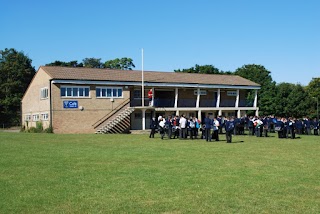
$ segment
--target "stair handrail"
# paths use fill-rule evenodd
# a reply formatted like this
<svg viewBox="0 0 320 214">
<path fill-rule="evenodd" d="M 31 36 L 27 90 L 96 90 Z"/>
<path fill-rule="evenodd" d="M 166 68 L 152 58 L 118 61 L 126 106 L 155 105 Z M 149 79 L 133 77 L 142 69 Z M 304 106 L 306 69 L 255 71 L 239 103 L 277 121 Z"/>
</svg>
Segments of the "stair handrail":
<svg viewBox="0 0 320 214">
<path fill-rule="evenodd" d="M 120 110 L 126 105 L 130 102 L 130 98 L 128 98 L 125 100 L 114 109 L 110 112 L 104 116 L 92 125 L 95 129 L 96 128 L 111 117 L 112 116 Z"/>
</svg>

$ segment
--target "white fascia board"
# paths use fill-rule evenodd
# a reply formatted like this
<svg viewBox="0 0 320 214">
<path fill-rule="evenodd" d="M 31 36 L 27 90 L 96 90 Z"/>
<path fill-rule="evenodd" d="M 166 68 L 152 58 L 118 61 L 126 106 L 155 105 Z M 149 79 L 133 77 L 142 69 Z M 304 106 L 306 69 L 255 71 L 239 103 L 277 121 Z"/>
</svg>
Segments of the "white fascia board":
<svg viewBox="0 0 320 214">
<path fill-rule="evenodd" d="M 182 83 L 160 83 L 148 82 L 144 82 L 144 86 L 155 87 L 170 87 L 191 88 L 206 88 L 206 89 L 210 88 L 219 89 L 217 88 L 224 89 L 258 89 L 262 88 L 259 86 L 250 86 L 236 85 L 232 85 L 202 84 Z M 63 84 L 71 84 L 92 85 L 117 85 L 122 86 L 126 85 L 131 86 L 142 86 L 141 82 L 136 82 L 116 81 L 102 81 L 82 80 L 52 80 L 52 83 Z"/>
</svg>

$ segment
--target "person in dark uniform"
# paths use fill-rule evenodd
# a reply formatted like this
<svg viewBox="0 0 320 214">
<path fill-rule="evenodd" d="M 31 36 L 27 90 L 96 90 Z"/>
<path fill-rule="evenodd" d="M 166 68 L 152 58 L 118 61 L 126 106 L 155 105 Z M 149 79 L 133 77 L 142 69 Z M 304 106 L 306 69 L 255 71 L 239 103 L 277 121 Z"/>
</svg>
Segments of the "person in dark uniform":
<svg viewBox="0 0 320 214">
<path fill-rule="evenodd" d="M 289 133 L 290 133 L 291 139 L 294 139 L 295 137 L 295 122 L 293 118 L 292 120 L 291 116 L 288 120 L 288 129 L 286 130 L 290 130 L 286 132 Z"/>
<path fill-rule="evenodd" d="M 232 141 L 232 134 L 234 131 L 235 126 L 234 121 L 234 119 L 229 117 L 226 122 L 225 127 L 226 131 L 226 135 L 227 143 L 231 143 Z"/>
<path fill-rule="evenodd" d="M 300 119 L 296 119 L 298 120 L 295 120 L 296 130 L 297 130 L 297 134 L 301 135 L 302 133 L 302 127 L 303 125 L 301 120 Z"/>
<path fill-rule="evenodd" d="M 211 119 L 210 120 L 209 116 L 208 114 L 204 121 L 205 129 L 205 133 L 206 141 L 211 141 L 211 135 L 210 131 L 211 133 L 211 128 L 213 123 Z"/>
<path fill-rule="evenodd" d="M 318 120 L 315 118 L 313 121 L 314 131 L 314 135 L 319 135 L 319 125 L 320 125 Z"/>
<path fill-rule="evenodd" d="M 283 138 L 283 131 L 284 125 L 283 121 L 279 118 L 278 117 L 277 122 L 275 125 L 275 129 L 278 133 L 278 138 Z"/>
<path fill-rule="evenodd" d="M 157 122 L 154 117 L 153 117 L 150 122 L 150 127 L 151 131 L 149 137 L 150 138 L 154 138 L 155 131 L 157 127 L 158 123 L 157 125 Z"/>
<path fill-rule="evenodd" d="M 220 116 L 218 117 L 217 118 L 217 119 L 220 125 L 219 126 L 219 134 L 222 134 L 222 117 Z"/>
<path fill-rule="evenodd" d="M 309 118 L 305 118 L 304 121 L 304 125 L 305 133 L 306 135 L 310 135 L 311 133 L 311 124 Z"/>
<path fill-rule="evenodd" d="M 167 131 L 168 137 L 168 139 L 171 139 L 172 136 L 173 122 L 172 116 L 168 116 L 167 121 L 166 119 L 165 126 Z"/>
<path fill-rule="evenodd" d="M 268 137 L 268 132 L 270 129 L 270 118 L 268 117 L 266 117 L 262 120 L 263 124 L 263 133 L 264 137 Z"/>
<path fill-rule="evenodd" d="M 254 134 L 254 123 L 252 115 L 249 119 L 248 124 L 249 131 L 249 135 L 253 136 Z"/>
</svg>

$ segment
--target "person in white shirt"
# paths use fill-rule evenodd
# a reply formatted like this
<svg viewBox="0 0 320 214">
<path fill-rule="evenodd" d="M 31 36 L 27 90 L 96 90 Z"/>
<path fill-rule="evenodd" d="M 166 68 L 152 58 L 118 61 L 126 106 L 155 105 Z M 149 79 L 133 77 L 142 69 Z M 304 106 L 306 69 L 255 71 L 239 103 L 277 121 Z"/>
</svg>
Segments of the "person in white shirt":
<svg viewBox="0 0 320 214">
<path fill-rule="evenodd" d="M 212 139 L 216 139 L 214 140 L 219 141 L 219 136 L 218 131 L 219 133 L 219 128 L 220 124 L 216 117 L 215 117 L 213 121 L 213 128 Z"/>
<path fill-rule="evenodd" d="M 180 135 L 179 139 L 181 140 L 186 138 L 187 136 L 187 121 L 184 115 L 182 115 L 179 121 L 180 133 Z"/>
<path fill-rule="evenodd" d="M 159 122 L 159 127 L 160 131 L 161 139 L 163 139 L 165 134 L 165 119 L 163 118 L 161 118 Z"/>
</svg>

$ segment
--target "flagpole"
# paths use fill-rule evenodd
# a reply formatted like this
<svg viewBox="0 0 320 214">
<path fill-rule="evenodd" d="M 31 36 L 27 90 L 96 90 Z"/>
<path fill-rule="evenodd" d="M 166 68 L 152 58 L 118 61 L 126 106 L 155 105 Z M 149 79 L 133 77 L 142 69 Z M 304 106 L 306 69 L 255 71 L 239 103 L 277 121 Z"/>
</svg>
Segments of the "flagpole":
<svg viewBox="0 0 320 214">
<path fill-rule="evenodd" d="M 141 93 L 142 99 L 142 107 L 144 107 L 144 51 L 142 47 L 142 70 L 141 68 L 142 72 L 142 89 Z"/>
</svg>

